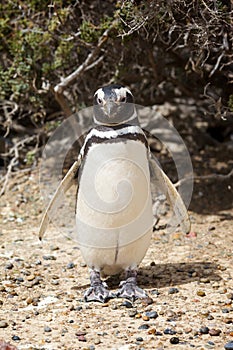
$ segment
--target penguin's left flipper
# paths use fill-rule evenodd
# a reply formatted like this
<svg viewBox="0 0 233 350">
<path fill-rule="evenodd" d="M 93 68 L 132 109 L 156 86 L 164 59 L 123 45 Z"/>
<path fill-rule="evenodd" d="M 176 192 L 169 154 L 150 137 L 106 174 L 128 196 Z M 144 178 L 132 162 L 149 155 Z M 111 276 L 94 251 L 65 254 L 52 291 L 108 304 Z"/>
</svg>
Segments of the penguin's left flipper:
<svg viewBox="0 0 233 350">
<path fill-rule="evenodd" d="M 44 234 L 50 221 L 50 219 L 54 214 L 58 205 L 63 194 L 67 192 L 70 187 L 74 184 L 75 184 L 75 177 L 81 163 L 81 157 L 79 157 L 77 161 L 75 161 L 61 182 L 48 205 L 43 216 L 39 230 L 39 239 L 42 240 Z"/>
<path fill-rule="evenodd" d="M 189 216 L 185 205 L 180 195 L 171 181 L 161 168 L 154 158 L 153 158 L 150 153 L 149 158 L 149 162 L 151 179 L 152 187 L 152 197 L 153 195 L 153 187 L 156 187 L 162 190 L 166 197 L 174 212 L 183 232 L 187 235 L 190 231 L 191 226 Z"/>
</svg>

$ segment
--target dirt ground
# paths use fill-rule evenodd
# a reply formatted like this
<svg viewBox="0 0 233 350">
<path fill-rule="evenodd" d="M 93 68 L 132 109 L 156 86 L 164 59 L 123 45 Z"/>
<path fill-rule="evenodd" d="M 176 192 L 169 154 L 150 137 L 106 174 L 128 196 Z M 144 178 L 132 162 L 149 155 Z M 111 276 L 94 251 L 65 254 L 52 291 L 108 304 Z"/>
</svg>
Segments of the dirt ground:
<svg viewBox="0 0 233 350">
<path fill-rule="evenodd" d="M 38 186 L 38 169 L 33 171 L 19 173 L 10 184 L 10 190 L 1 198 L 0 251 L 1 280 L 0 285 L 0 338 L 20 349 L 98 349 L 192 349 L 224 349 L 224 345 L 233 341 L 233 232 L 232 224 L 233 210 L 229 208 L 205 215 L 190 210 L 192 233 L 189 237 L 185 237 L 179 232 L 169 235 L 162 230 L 154 232 L 150 247 L 140 267 L 139 283 L 148 293 L 151 299 L 132 302 L 120 299 L 113 299 L 105 304 L 83 302 L 83 294 L 89 283 L 89 275 L 76 243 L 66 238 L 51 225 L 42 243 L 38 239 L 38 228 L 43 209 Z M 112 290 L 117 289 L 118 279 L 112 278 L 107 282 Z M 213 192 L 204 201 L 210 205 Z"/>
</svg>

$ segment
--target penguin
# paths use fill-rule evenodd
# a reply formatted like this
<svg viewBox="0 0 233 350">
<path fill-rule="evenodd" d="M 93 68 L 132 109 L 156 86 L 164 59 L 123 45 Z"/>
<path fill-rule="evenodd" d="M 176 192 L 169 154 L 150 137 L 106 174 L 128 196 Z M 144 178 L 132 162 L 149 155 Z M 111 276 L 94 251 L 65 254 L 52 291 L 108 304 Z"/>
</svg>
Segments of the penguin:
<svg viewBox="0 0 233 350">
<path fill-rule="evenodd" d="M 42 238 L 50 220 L 49 216 L 59 201 L 60 194 L 66 192 L 72 184 L 76 183 L 77 187 L 76 214 L 76 235 L 83 258 L 90 270 L 90 287 L 85 291 L 84 296 L 85 301 L 93 301 L 104 302 L 113 297 L 125 298 L 133 300 L 147 297 L 147 293 L 137 285 L 137 274 L 139 266 L 149 247 L 153 230 L 153 186 L 159 186 L 166 195 L 180 223 L 182 230 L 187 234 L 190 230 L 190 223 L 188 213 L 181 197 L 170 180 L 160 167 L 151 154 L 145 134 L 140 126 L 134 102 L 134 97 L 129 89 L 119 84 L 112 84 L 100 88 L 94 93 L 93 108 L 93 117 L 94 125 L 87 135 L 78 157 L 60 184 L 43 216 L 38 238 Z M 120 282 L 119 288 L 115 293 L 111 292 L 102 277 L 119 274 L 123 271 L 126 278 Z"/>
</svg>

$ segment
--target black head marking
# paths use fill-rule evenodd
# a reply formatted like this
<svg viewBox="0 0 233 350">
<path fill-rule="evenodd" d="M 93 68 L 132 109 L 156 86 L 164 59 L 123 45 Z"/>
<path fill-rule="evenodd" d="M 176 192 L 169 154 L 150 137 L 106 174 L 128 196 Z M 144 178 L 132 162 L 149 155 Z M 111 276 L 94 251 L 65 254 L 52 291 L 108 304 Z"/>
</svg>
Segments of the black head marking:
<svg viewBox="0 0 233 350">
<path fill-rule="evenodd" d="M 112 84 L 103 87 L 97 90 L 94 96 L 94 119 L 97 124 L 110 125 L 115 125 L 122 124 L 136 117 L 136 113 L 134 105 L 134 99 L 131 91 L 127 88 L 119 84 Z"/>
</svg>

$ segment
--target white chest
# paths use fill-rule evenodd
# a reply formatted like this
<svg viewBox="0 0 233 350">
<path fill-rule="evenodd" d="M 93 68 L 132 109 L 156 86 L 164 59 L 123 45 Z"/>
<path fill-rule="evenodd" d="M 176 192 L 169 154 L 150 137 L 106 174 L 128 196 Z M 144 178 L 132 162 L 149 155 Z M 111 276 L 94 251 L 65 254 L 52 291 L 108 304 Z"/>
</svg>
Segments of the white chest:
<svg viewBox="0 0 233 350">
<path fill-rule="evenodd" d="M 92 250 L 92 259 L 94 255 L 93 250 L 99 256 L 101 250 L 110 250 L 113 254 L 112 259 L 114 259 L 122 247 L 131 246 L 141 239 L 150 232 L 151 233 L 153 221 L 151 196 L 150 189 L 150 179 L 147 155 L 147 151 L 143 143 L 130 140 L 124 143 L 123 142 L 115 143 L 104 143 L 95 145 L 90 149 L 83 165 L 79 183 L 79 189 L 77 199 L 76 219 L 77 229 L 77 239 L 83 252 L 90 253 L 90 247 Z M 141 260 L 145 253 L 145 246 L 140 254 L 140 258 L 136 257 L 136 260 Z M 103 252 L 101 258 L 106 257 Z M 111 264 L 108 260 L 107 265 Z M 149 244 L 146 238 L 147 245 Z"/>
</svg>

